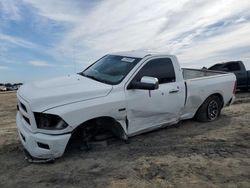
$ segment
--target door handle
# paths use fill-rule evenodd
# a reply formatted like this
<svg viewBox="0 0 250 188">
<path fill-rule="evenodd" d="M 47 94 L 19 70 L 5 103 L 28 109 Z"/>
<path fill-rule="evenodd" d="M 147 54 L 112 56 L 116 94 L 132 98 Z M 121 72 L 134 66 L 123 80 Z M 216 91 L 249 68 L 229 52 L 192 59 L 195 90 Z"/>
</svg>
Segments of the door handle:
<svg viewBox="0 0 250 188">
<path fill-rule="evenodd" d="M 169 91 L 170 94 L 177 93 L 179 92 L 179 89 L 174 89 Z"/>
</svg>

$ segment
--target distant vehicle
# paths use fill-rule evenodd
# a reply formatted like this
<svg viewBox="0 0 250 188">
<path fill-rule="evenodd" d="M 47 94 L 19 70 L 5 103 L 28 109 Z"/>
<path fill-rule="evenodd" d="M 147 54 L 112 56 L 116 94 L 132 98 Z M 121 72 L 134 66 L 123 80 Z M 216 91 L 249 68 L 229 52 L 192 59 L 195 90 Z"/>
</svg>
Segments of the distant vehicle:
<svg viewBox="0 0 250 188">
<path fill-rule="evenodd" d="M 1 85 L 0 87 L 0 91 L 7 91 L 7 88 L 5 86 Z"/>
<path fill-rule="evenodd" d="M 235 74 L 237 79 L 237 88 L 241 90 L 246 90 L 250 89 L 250 71 L 247 71 L 243 62 L 241 61 L 229 61 L 231 62 L 220 63 L 216 64 L 209 68 L 207 69 L 210 70 L 215 70 L 220 71 L 231 72 Z"/>
<path fill-rule="evenodd" d="M 18 87 L 15 85 L 11 86 L 6 88 L 8 89 L 6 90 L 10 91 L 14 91 L 18 90 Z"/>
<path fill-rule="evenodd" d="M 18 110 L 16 120 L 20 140 L 25 148 L 31 156 L 42 159 L 55 158 L 62 156 L 70 138 L 75 134 L 81 135 L 84 144 L 88 147 L 88 143 L 99 134 L 103 134 L 107 131 L 111 132 L 120 139 L 127 141 L 129 137 L 153 130 L 159 128 L 175 124 L 182 120 L 189 119 L 194 117 L 200 121 L 213 121 L 218 118 L 223 107 L 231 105 L 235 99 L 235 90 L 236 78 L 233 73 L 191 69 L 181 69 L 176 56 L 163 54 L 154 54 L 143 52 L 124 52 L 106 55 L 97 61 L 79 74 L 47 80 L 39 82 L 35 82 L 21 86 L 17 93 L 18 103 Z"/>
</svg>

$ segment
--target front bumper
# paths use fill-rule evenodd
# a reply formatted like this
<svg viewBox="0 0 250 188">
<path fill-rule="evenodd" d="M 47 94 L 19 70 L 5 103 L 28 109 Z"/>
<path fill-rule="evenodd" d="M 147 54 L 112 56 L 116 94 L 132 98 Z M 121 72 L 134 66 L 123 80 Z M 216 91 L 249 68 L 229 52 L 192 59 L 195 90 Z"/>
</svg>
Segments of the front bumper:
<svg viewBox="0 0 250 188">
<path fill-rule="evenodd" d="M 20 114 L 18 111 L 16 118 L 16 122 L 18 131 L 19 139 L 21 140 L 22 144 L 32 157 L 43 159 L 52 159 L 57 158 L 63 155 L 64 152 L 68 142 L 71 136 L 71 134 L 55 135 L 51 135 L 40 133 L 33 133 L 25 127 L 28 126 L 24 124 L 20 116 Z"/>
</svg>

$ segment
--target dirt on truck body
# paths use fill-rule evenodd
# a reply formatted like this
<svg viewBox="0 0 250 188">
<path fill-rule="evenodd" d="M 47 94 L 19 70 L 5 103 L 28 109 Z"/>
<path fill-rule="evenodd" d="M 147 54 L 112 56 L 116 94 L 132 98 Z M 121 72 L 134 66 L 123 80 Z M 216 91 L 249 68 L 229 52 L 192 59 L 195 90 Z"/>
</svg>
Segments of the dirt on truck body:
<svg viewBox="0 0 250 188">
<path fill-rule="evenodd" d="M 174 126 L 134 137 L 131 138 L 129 145 L 119 140 L 109 140 L 108 146 L 100 146 L 94 147 L 89 151 L 82 151 L 73 144 L 69 145 L 64 156 L 52 164 L 33 164 L 25 161 L 22 148 L 18 140 L 15 123 L 16 107 L 16 93 L 0 93 L 0 167 L 0 187 L 81 187 L 175 187 L 250 187 L 250 93 L 238 93 L 236 104 L 224 109 L 220 118 L 214 122 L 204 123 L 200 123 L 192 120 L 184 121 Z"/>
</svg>

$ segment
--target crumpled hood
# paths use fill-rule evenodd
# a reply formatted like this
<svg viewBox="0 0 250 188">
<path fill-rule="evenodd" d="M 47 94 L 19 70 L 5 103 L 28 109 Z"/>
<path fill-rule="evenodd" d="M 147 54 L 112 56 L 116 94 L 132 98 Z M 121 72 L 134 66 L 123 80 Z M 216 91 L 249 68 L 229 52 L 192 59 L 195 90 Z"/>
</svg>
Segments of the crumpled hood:
<svg viewBox="0 0 250 188">
<path fill-rule="evenodd" d="M 28 83 L 30 84 L 23 84 L 18 91 L 18 95 L 22 98 L 28 102 L 33 112 L 34 111 L 40 112 L 54 107 L 80 101 L 88 100 L 100 97 L 106 96 L 112 90 L 112 86 L 107 84 L 102 83 L 79 75 L 72 75 L 70 76 L 60 77 L 43 81 Z"/>
</svg>

